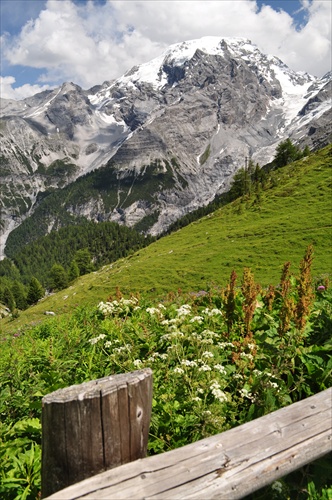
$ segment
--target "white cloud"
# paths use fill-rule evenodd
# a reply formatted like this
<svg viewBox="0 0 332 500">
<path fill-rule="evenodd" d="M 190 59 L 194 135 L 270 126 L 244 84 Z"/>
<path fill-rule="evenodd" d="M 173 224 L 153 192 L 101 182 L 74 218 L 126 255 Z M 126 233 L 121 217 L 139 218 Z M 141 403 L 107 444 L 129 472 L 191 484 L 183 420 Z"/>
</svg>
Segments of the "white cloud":
<svg viewBox="0 0 332 500">
<path fill-rule="evenodd" d="M 48 0 L 45 9 L 40 12 L 39 17 L 26 23 L 19 35 L 5 43 L 5 55 L 10 64 L 17 64 L 46 70 L 39 81 L 46 83 L 60 82 L 70 80 L 86 88 L 113 78 L 117 78 L 134 65 L 139 64 L 157 56 L 170 44 L 209 35 L 224 36 L 240 36 L 250 38 L 264 52 L 277 55 L 294 70 L 302 70 L 321 76 L 331 68 L 331 6 L 328 0 L 302 0 L 302 7 L 307 13 L 308 21 L 305 26 L 297 30 L 290 15 L 283 11 L 277 11 L 268 5 L 259 10 L 255 0 L 191 1 L 115 1 L 109 0 L 104 6 L 91 1 L 87 4 L 78 5 L 68 0 Z"/>
<path fill-rule="evenodd" d="M 15 77 L 11 76 L 1 77 L 0 75 L 0 94 L 1 98 L 8 99 L 19 100 L 33 95 L 44 90 L 47 90 L 51 87 L 48 85 L 40 86 L 42 85 L 36 85 L 25 84 L 19 87 L 12 88 L 16 81 Z"/>
</svg>

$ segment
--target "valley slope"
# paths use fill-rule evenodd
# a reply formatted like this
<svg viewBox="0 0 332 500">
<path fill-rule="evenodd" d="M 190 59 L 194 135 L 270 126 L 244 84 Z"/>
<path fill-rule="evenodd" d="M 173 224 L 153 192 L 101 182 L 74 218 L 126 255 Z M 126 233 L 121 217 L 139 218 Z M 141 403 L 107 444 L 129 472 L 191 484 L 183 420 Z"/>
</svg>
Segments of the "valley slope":
<svg viewBox="0 0 332 500">
<path fill-rule="evenodd" d="M 19 318 L 13 321 L 8 318 L 0 321 L 3 331 L 16 331 L 26 323 L 43 320 L 45 311 L 51 310 L 59 314 L 70 312 L 75 308 L 84 304 L 96 305 L 99 301 L 116 294 L 117 288 L 125 294 L 136 293 L 159 297 L 168 292 L 175 292 L 180 289 L 188 293 L 225 285 L 233 269 L 237 272 L 239 286 L 244 267 L 251 267 L 257 281 L 266 286 L 279 283 L 282 267 L 287 260 L 292 262 L 291 270 L 295 273 L 308 245 L 313 243 L 314 249 L 313 273 L 315 278 L 320 279 L 322 275 L 327 277 L 332 275 L 331 234 L 332 225 L 331 214 L 331 163 L 332 147 L 328 146 L 312 155 L 271 173 L 270 180 L 264 191 L 252 193 L 250 197 L 243 197 L 178 231 L 155 242 L 131 256 L 104 267 L 98 271 L 82 277 L 67 289 L 44 299 L 36 305 L 21 313 Z"/>
</svg>

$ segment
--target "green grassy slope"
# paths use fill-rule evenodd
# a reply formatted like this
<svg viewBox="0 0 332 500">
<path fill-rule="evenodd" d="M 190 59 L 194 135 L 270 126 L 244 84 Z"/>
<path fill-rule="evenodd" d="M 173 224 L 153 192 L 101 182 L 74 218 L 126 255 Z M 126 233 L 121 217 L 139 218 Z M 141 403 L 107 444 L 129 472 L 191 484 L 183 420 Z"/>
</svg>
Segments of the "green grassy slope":
<svg viewBox="0 0 332 500">
<path fill-rule="evenodd" d="M 284 261 L 292 261 L 292 272 L 297 272 L 298 265 L 309 243 L 314 245 L 313 275 L 332 274 L 331 230 L 332 226 L 331 169 L 332 146 L 329 146 L 316 153 L 274 172 L 270 187 L 260 193 L 260 199 L 254 194 L 248 200 L 240 199 L 172 234 L 161 239 L 133 255 L 81 278 L 69 288 L 45 299 L 35 306 L 24 312 L 14 321 L 2 320 L 2 331 L 14 330 L 29 322 L 42 319 L 46 309 L 58 313 L 68 312 L 76 306 L 104 300 L 118 288 L 125 294 L 138 292 L 157 296 L 173 290 L 196 291 L 216 285 L 225 285 L 233 268 L 240 277 L 244 267 L 250 267 L 255 275 L 255 279 L 263 285 L 277 284 Z"/>
</svg>

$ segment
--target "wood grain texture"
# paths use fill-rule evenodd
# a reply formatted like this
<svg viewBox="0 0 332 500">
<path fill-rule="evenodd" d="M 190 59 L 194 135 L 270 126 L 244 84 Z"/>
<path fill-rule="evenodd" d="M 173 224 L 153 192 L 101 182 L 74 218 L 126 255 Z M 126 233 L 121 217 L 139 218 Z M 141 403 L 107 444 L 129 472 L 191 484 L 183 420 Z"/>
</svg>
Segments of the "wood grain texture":
<svg viewBox="0 0 332 500">
<path fill-rule="evenodd" d="M 318 394 L 238 427 L 172 451 L 123 465 L 71 486 L 49 497 L 49 500 L 100 499 L 114 500 L 121 499 L 149 500 L 220 499 L 239 499 L 331 451 L 332 388 Z"/>
<path fill-rule="evenodd" d="M 146 455 L 152 403 L 152 370 L 146 369 L 124 374 L 111 376 L 56 391 L 44 397 L 42 403 L 42 496 L 44 497 L 75 483 L 116 466 L 130 462 Z"/>
</svg>

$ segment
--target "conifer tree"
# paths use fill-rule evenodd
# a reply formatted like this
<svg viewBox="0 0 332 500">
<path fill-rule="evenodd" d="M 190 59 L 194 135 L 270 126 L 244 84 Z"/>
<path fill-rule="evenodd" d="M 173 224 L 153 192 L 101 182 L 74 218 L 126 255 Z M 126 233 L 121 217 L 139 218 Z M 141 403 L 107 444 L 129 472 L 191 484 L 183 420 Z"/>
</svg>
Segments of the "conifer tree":
<svg viewBox="0 0 332 500">
<path fill-rule="evenodd" d="M 16 306 L 14 297 L 12 292 L 10 288 L 9 287 L 5 287 L 3 294 L 3 300 L 5 304 L 9 309 L 11 311 L 13 311 L 15 307 Z"/>
<path fill-rule="evenodd" d="M 292 142 L 289 138 L 279 144 L 276 149 L 276 154 L 274 159 L 274 163 L 276 168 L 280 168 L 288 164 L 301 158 L 303 155 L 300 149 L 292 143 Z"/>
<path fill-rule="evenodd" d="M 68 277 L 66 272 L 64 268 L 61 264 L 54 264 L 51 269 L 49 275 L 49 285 L 51 290 L 61 290 L 67 287 L 68 283 Z"/>
<path fill-rule="evenodd" d="M 23 284 L 16 280 L 13 284 L 11 288 L 15 301 L 17 309 L 23 310 L 27 308 L 26 292 Z"/>
<path fill-rule="evenodd" d="M 91 255 L 87 247 L 84 249 L 78 250 L 75 255 L 75 259 L 74 259 L 78 266 L 80 275 L 83 275 L 93 271 L 93 266 L 91 260 Z"/>
<path fill-rule="evenodd" d="M 38 280 L 34 277 L 32 277 L 32 278 L 29 285 L 27 296 L 27 301 L 28 305 L 36 304 L 44 295 L 45 292 L 42 286 Z"/>
<path fill-rule="evenodd" d="M 79 267 L 78 266 L 76 261 L 74 260 L 73 260 L 70 265 L 70 267 L 68 273 L 68 278 L 69 282 L 71 282 L 78 278 L 80 275 Z"/>
</svg>

